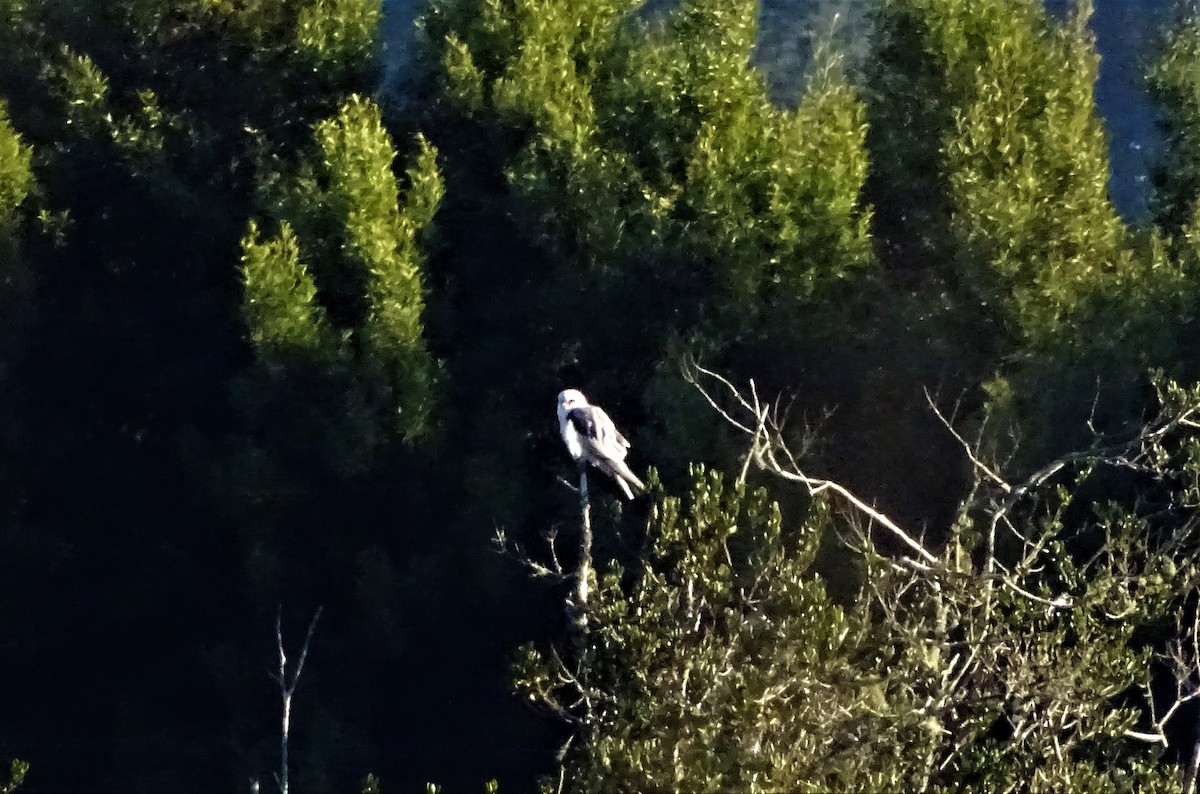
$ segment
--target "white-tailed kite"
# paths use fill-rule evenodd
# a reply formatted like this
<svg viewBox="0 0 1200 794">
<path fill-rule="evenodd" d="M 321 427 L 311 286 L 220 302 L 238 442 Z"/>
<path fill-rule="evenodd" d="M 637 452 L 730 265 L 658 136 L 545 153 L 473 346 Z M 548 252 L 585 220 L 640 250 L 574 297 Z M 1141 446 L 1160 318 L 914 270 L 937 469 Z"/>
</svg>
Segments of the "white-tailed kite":
<svg viewBox="0 0 1200 794">
<path fill-rule="evenodd" d="M 568 389 L 558 393 L 557 410 L 560 432 L 570 454 L 578 463 L 589 463 L 612 477 L 629 499 L 634 498 L 634 490 L 645 491 L 645 486 L 633 473 L 624 461 L 630 444 L 616 428 L 609 416 L 599 407 L 591 405 L 579 390 Z"/>
</svg>

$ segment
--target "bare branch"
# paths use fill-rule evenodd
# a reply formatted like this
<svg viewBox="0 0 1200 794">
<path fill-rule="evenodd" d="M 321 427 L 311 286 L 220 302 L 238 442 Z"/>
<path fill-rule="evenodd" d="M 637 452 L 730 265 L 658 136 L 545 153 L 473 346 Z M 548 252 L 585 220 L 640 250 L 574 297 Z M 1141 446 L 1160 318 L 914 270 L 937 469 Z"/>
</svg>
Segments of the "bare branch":
<svg viewBox="0 0 1200 794">
<path fill-rule="evenodd" d="M 926 561 L 934 564 L 938 559 L 910 534 L 883 513 L 870 505 L 843 486 L 831 480 L 813 477 L 804 473 L 791 451 L 781 439 L 781 428 L 778 423 L 777 408 L 763 405 L 754 382 L 750 381 L 751 400 L 747 400 L 728 379 L 697 364 L 695 370 L 714 379 L 728 390 L 737 404 L 753 416 L 752 424 L 746 424 L 734 418 L 719 405 L 713 396 L 695 376 L 688 378 L 711 406 L 734 427 L 749 435 L 751 442 L 747 457 L 747 464 L 752 460 L 758 467 L 784 479 L 802 484 L 811 497 L 827 490 L 833 492 L 859 512 L 885 528 Z M 779 460 L 777 452 L 783 453 L 787 460 L 786 464 Z"/>
<path fill-rule="evenodd" d="M 515 561 L 529 570 L 532 576 L 539 578 L 548 578 L 558 580 L 563 580 L 569 578 L 562 568 L 558 558 L 556 545 L 557 529 L 548 530 L 543 536 L 547 542 L 551 559 L 552 568 L 545 565 L 532 558 L 517 542 L 509 543 L 506 534 L 503 529 L 497 528 L 493 537 L 492 542 L 498 553 Z"/>
<path fill-rule="evenodd" d="M 273 774 L 281 794 L 289 794 L 289 743 L 292 699 L 304 666 L 317 623 L 323 611 L 323 607 L 318 607 L 308 627 L 297 665 L 289 680 L 282 627 L 282 605 L 277 610 L 275 626 L 279 664 L 278 674 L 271 677 L 279 683 L 282 706 L 281 729 L 281 754 L 280 771 Z"/>
<path fill-rule="evenodd" d="M 577 642 L 581 644 L 585 641 L 588 630 L 588 618 L 587 613 L 590 590 L 592 555 L 591 551 L 593 542 L 590 514 L 590 505 L 587 472 L 587 468 L 581 465 L 579 489 L 581 518 L 580 549 L 578 567 L 575 573 L 575 590 L 573 602 L 569 602 L 568 611 L 577 632 Z"/>
<path fill-rule="evenodd" d="M 313 617 L 309 624 L 297 666 L 293 676 L 292 684 L 289 692 L 294 692 L 296 686 L 301 675 L 309 650 L 312 638 L 318 621 L 323 611 L 323 607 L 319 606 L 315 612 Z"/>
<path fill-rule="evenodd" d="M 738 429 L 748 434 L 753 435 L 755 431 L 734 419 L 696 379 L 690 374 L 690 370 L 685 369 L 685 378 L 692 383 L 713 409 L 729 423 Z M 724 384 L 730 391 L 742 404 L 744 408 L 753 412 L 749 404 L 745 402 L 732 384 L 721 376 L 695 364 L 697 371 L 710 376 Z"/>
<path fill-rule="evenodd" d="M 1011 492 L 1012 486 L 1006 481 L 994 470 L 979 459 L 975 453 L 976 447 L 964 439 L 953 426 L 950 420 L 946 418 L 927 389 L 922 388 L 927 403 L 937 418 L 961 446 L 973 466 L 1006 493 Z"/>
<path fill-rule="evenodd" d="M 1168 744 L 1167 739 L 1163 733 L 1159 732 L 1152 733 L 1144 732 L 1128 729 L 1123 732 L 1123 736 L 1147 743 L 1160 744 L 1165 748 Z"/>
<path fill-rule="evenodd" d="M 886 515 L 869 505 L 846 488 L 835 481 L 810 477 L 799 471 L 790 471 L 781 466 L 772 451 L 768 451 L 758 460 L 765 460 L 767 470 L 785 479 L 805 485 L 810 495 L 815 495 L 828 489 L 852 505 L 857 510 L 885 528 L 921 557 L 930 562 L 936 562 L 937 558 L 909 534 Z"/>
<path fill-rule="evenodd" d="M 1007 515 L 1018 502 L 1063 469 L 1073 464 L 1103 462 L 1116 466 L 1137 467 L 1148 442 L 1158 438 L 1187 419 L 1191 411 L 1172 417 L 1162 417 L 1126 445 L 1115 445 L 1064 456 L 1037 470 L 1019 486 L 1014 487 L 978 456 L 976 449 L 959 434 L 926 389 L 925 397 L 933 412 L 963 448 L 977 472 L 999 489 L 1007 498 L 991 510 L 991 523 L 983 571 L 980 576 L 988 592 L 994 582 L 1021 597 L 1053 609 L 1072 609 L 1074 600 L 1065 594 L 1049 597 L 1039 595 L 1022 586 L 1018 578 L 1008 573 L 997 573 L 998 564 L 995 558 L 995 530 L 1002 525 L 1017 535 L 1026 546 L 1025 557 L 1017 567 L 1024 576 L 1036 570 L 1036 563 L 1049 541 L 1048 537 L 1031 540 L 1020 534 Z M 752 417 L 750 421 L 736 419 L 720 406 L 716 398 L 696 376 L 689 375 L 690 381 L 728 423 L 751 437 L 742 479 L 750 460 L 762 469 L 783 479 L 803 485 L 811 497 L 827 491 L 837 496 L 855 513 L 884 528 L 917 555 L 918 559 L 904 558 L 903 563 L 914 569 L 945 576 L 952 573 L 923 543 L 889 517 L 836 481 L 807 475 L 783 438 L 783 429 L 778 417 L 778 399 L 773 407 L 764 405 L 753 379 L 749 383 L 750 396 L 744 396 L 727 378 L 695 364 L 695 371 L 716 381 L 732 396 L 733 402 Z"/>
<path fill-rule="evenodd" d="M 1177 452 L 1163 441 L 1178 431 L 1200 429 L 1200 409 L 1194 393 L 1171 389 L 1163 394 L 1161 411 L 1129 438 L 1100 437 L 1095 424 L 1096 402 L 1087 423 L 1094 437 L 1089 448 L 1057 457 L 1016 482 L 1006 481 L 1002 467 L 980 453 L 983 428 L 974 444 L 961 434 L 927 389 L 924 394 L 930 409 L 959 445 L 975 472 L 964 509 L 974 531 L 983 530 L 982 560 L 948 549 L 936 556 L 919 535 L 911 533 L 839 482 L 811 475 L 785 439 L 779 399 L 765 402 L 753 379 L 744 391 L 720 374 L 694 364 L 687 377 L 717 414 L 748 438 L 739 480 L 744 480 L 752 461 L 759 469 L 802 486 L 811 497 L 824 493 L 844 506 L 849 525 L 847 545 L 859 547 L 875 575 L 864 578 L 863 592 L 889 621 L 906 621 L 898 605 L 914 587 L 933 587 L 948 610 L 982 608 L 989 615 L 995 592 L 1043 606 L 1048 611 L 1077 609 L 1073 592 L 1053 575 L 1055 562 L 1047 555 L 1052 541 L 1063 536 L 1059 525 L 1047 523 L 1034 510 L 1047 495 L 1047 486 L 1061 479 L 1075 480 L 1100 467 L 1171 478 L 1167 460 Z M 1179 626 L 1179 639 L 1158 657 L 1144 684 L 1149 719 L 1123 732 L 1131 740 L 1167 746 L 1184 706 L 1200 702 L 1200 614 L 1189 631 Z M 957 653 L 921 713 L 944 714 L 973 684 L 975 674 L 998 649 L 989 646 L 996 640 L 985 626 L 978 632 L 967 626 L 962 662 Z M 1188 495 L 1163 510 L 1170 522 L 1167 537 L 1157 540 L 1154 553 L 1196 559 L 1190 545 L 1200 518 L 1194 515 L 1197 498 Z M 1047 716 L 1053 729 L 1043 737 L 1051 755 L 1065 757 L 1086 733 L 1079 712 L 1058 697 Z M 1118 554 L 1111 559 L 1090 561 L 1086 565 L 1108 566 L 1111 574 L 1129 586 L 1140 574 L 1136 564 Z M 905 553 L 884 557 L 872 546 L 869 531 L 877 524 L 903 544 Z M 1200 770 L 1200 738 L 1188 753 L 1184 748 L 1184 790 L 1195 794 Z M 1018 741 L 1044 729 L 1048 723 L 1017 712 L 1012 718 L 1012 730 Z M 997 556 L 996 535 L 1002 529 L 1020 540 L 1019 550 L 1007 565 Z M 1175 693 L 1165 696 L 1149 684 L 1160 681 L 1159 662 L 1168 666 L 1164 674 L 1175 677 Z M 950 762 L 964 744 L 958 741 L 939 768 Z M 1108 620 L 1126 620 L 1130 614 L 1119 611 Z M 1146 517 L 1140 505 L 1135 514 Z"/>
<path fill-rule="evenodd" d="M 1074 604 L 1073 600 L 1068 596 L 1064 595 L 1060 595 L 1051 600 L 1032 593 L 1019 586 L 1011 577 L 997 577 L 1000 583 L 1015 593 L 1023 597 L 1051 608 L 1058 609 L 1071 609 Z"/>
</svg>

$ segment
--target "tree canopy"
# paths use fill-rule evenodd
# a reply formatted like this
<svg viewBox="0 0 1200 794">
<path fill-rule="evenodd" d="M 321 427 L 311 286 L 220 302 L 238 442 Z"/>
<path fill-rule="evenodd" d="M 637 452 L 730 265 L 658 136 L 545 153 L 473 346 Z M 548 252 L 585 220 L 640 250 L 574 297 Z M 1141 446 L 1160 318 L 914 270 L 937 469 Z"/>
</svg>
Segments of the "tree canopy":
<svg viewBox="0 0 1200 794">
<path fill-rule="evenodd" d="M 1195 791 L 1197 667 L 1198 321 L 1200 314 L 1200 21 L 1187 17 L 1165 32 L 1146 75 L 1167 135 L 1149 218 L 1122 219 L 1109 199 L 1109 142 L 1093 96 L 1099 61 L 1085 1 L 1056 16 L 1036 0 L 875 0 L 849 59 L 845 33 L 813 43 L 802 74 L 765 77 L 756 0 L 430 0 L 401 97 L 381 87 L 381 0 L 0 0 L 0 483 L 0 759 L 16 758 L 0 791 L 213 791 L 268 785 L 280 761 L 277 655 L 319 609 L 291 719 L 290 786 L 296 791 L 402 791 L 433 781 L 454 789 L 618 791 L 1037 790 Z M 554 394 L 571 386 L 597 398 L 633 443 L 629 460 L 651 491 L 630 503 L 596 476 L 583 512 L 550 407 Z"/>
</svg>

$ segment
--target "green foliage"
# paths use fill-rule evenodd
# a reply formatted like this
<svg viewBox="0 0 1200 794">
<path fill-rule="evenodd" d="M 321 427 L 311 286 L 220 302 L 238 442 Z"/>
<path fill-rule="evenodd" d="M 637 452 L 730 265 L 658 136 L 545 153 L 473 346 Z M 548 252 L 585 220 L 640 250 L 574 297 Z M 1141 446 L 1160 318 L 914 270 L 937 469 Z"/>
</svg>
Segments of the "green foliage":
<svg viewBox="0 0 1200 794">
<path fill-rule="evenodd" d="M 403 607 L 420 587 L 407 562 L 429 552 L 417 529 L 442 487 L 416 487 L 395 438 L 428 421 L 428 396 L 405 388 L 406 377 L 424 385 L 436 371 L 420 341 L 422 290 L 416 239 L 428 226 L 441 194 L 432 148 L 414 152 L 414 187 L 398 193 L 378 109 L 361 99 L 357 116 L 329 134 L 346 138 L 335 175 L 312 137 L 316 123 L 335 116 L 355 91 L 371 90 L 378 5 L 274 0 L 82 0 L 66 4 L 0 1 L 0 103 L 0 378 L 10 394 L 0 424 L 8 453 L 0 469 L 0 558 L 30 565 L 0 582 L 0 626 L 21 653 L 0 655 L 0 680 L 28 682 L 0 715 L 0 736 L 19 736 L 46 789 L 116 791 L 136 777 L 145 789 L 208 790 L 237 787 L 271 767 L 272 742 L 260 670 L 236 660 L 257 658 L 261 609 L 282 602 L 318 600 L 343 615 L 332 651 L 347 668 L 396 668 L 416 613 Z M 384 689 L 359 677 L 306 702 L 296 785 L 313 791 L 336 788 L 382 760 L 379 746 L 413 745 L 402 723 L 383 718 Z M 141 649 L 136 671 L 83 640 L 94 665 L 86 677 L 52 674 L 58 641 L 73 625 L 161 640 Z M 328 215 L 310 224 L 272 215 L 257 188 L 276 171 L 291 174 L 306 167 L 321 183 L 310 208 Z M 178 652 L 206 703 L 179 722 L 162 715 L 173 708 L 148 670 Z M 362 313 L 349 322 L 330 308 L 327 275 L 343 261 L 360 268 Z M 88 720 L 84 713 L 112 715 L 101 741 L 62 746 L 62 725 Z M 384 180 L 392 182 L 390 227 L 372 226 Z M 222 742 L 235 749 L 216 764 L 194 762 Z M 390 257 L 371 247 L 380 228 L 400 250 Z M 306 235 L 322 222 L 332 229 L 324 246 Z M 85 597 L 66 603 L 67 580 L 76 581 Z M 175 633 L 158 620 L 169 612 L 186 632 Z M 356 124 L 374 121 L 369 135 L 353 140 Z M 407 390 L 400 418 L 391 391 Z M 388 739 L 364 729 L 387 724 Z M 400 351 L 389 346 L 414 328 Z M 62 717 L 30 721 L 39 710 Z M 396 451 L 383 466 L 377 450 Z M 18 609 L 25 596 L 39 608 Z"/>
<path fill-rule="evenodd" d="M 436 394 L 437 366 L 426 347 L 423 335 L 424 292 L 420 236 L 429 228 L 444 192 L 435 149 L 419 136 L 417 155 L 407 174 L 409 185 L 402 196 L 391 167 L 396 152 L 376 104 L 354 94 L 335 115 L 314 125 L 315 148 L 293 180 L 277 175 L 264 185 L 264 193 L 284 224 L 287 242 L 279 252 L 294 262 L 298 245 L 315 261 L 313 280 L 298 280 L 295 265 L 284 265 L 287 274 L 278 277 L 292 294 L 287 301 L 292 319 L 287 334 L 309 327 L 310 349 L 330 347 L 322 313 L 318 313 L 313 300 L 322 293 L 330 304 L 333 323 L 358 340 L 354 369 L 384 427 L 392 428 L 405 438 L 416 439 L 430 428 Z M 297 238 L 289 237 L 294 226 Z"/>
<path fill-rule="evenodd" d="M 401 433 L 411 438 L 421 435 L 429 425 L 434 400 L 436 367 L 423 342 L 421 318 L 424 302 L 418 235 L 431 223 L 445 189 L 436 163 L 436 150 L 421 136 L 416 161 L 408 171 L 409 186 L 401 202 L 391 165 L 396 153 L 376 105 L 355 95 L 342 108 L 336 118 L 320 123 L 315 130 L 329 180 L 327 196 L 333 213 L 346 225 L 343 249 L 356 266 L 368 273 L 367 288 L 368 309 L 363 324 L 363 343 L 393 394 Z"/>
<path fill-rule="evenodd" d="M 1090 418 L 1092 430 L 1120 432 L 1125 424 L 1139 421 L 1145 369 L 1159 366 L 1186 378 L 1194 369 L 1180 331 L 1192 315 L 1197 273 L 1184 246 L 1126 228 L 1108 200 L 1108 145 L 1092 97 L 1098 62 L 1087 23 L 1091 5 L 1080 2 L 1063 21 L 1053 18 L 1038 1 L 965 3 L 960 0 L 888 0 L 881 9 L 879 79 L 873 97 L 883 164 L 876 168 L 877 192 L 887 208 L 884 233 L 903 255 L 919 255 L 935 289 L 954 298 L 956 312 L 975 317 L 974 338 L 963 346 L 995 352 L 994 377 L 983 376 L 992 406 L 997 443 L 1007 445 L 1009 433 L 1022 435 L 1026 463 L 1085 442 Z M 919 197 L 915 209 L 902 209 L 896 182 L 912 181 Z"/>
<path fill-rule="evenodd" d="M 581 791 L 690 790 L 793 791 L 820 740 L 805 731 L 831 703 L 825 698 L 805 698 L 808 688 L 843 674 L 837 658 L 845 633 L 845 616 L 808 572 L 819 541 L 819 515 L 785 537 L 778 508 L 760 491 L 750 494 L 743 485 L 726 485 L 718 474 L 698 469 L 688 499 L 661 498 L 650 517 L 649 555 L 627 588 L 628 574 L 615 565 L 604 573 L 595 594 L 593 643 L 584 654 L 589 683 L 603 694 L 589 741 L 572 776 Z M 523 682 L 531 697 L 554 699 L 560 672 L 543 669 L 546 659 L 530 651 L 526 670 L 540 670 Z"/>
<path fill-rule="evenodd" d="M 570 791 L 940 791 L 957 790 L 1010 791 L 1177 790 L 1176 777 L 1126 734 L 1164 712 L 1138 707 L 1134 691 L 1152 700 L 1153 649 L 1145 633 L 1172 622 L 1187 643 L 1188 596 L 1200 581 L 1189 503 L 1200 477 L 1196 456 L 1171 454 L 1179 440 L 1149 425 L 1126 459 L 1147 463 L 1172 489 L 1154 508 L 1113 502 L 1079 510 L 1075 500 L 1107 477 L 1087 454 L 1073 459 L 1075 478 L 1063 487 L 1037 485 L 1001 508 L 985 493 L 966 503 L 942 552 L 901 564 L 858 534 L 862 590 L 848 605 L 834 603 L 812 566 L 823 534 L 840 525 L 820 496 L 800 523 L 789 529 L 767 494 L 698 467 L 686 499 L 658 494 L 647 522 L 646 553 L 634 568 L 610 565 L 593 593 L 587 634 L 572 657 L 525 648 L 516 668 L 523 694 L 575 724 L 582 742 L 566 759 Z M 1172 418 L 1197 409 L 1200 393 L 1169 387 L 1162 428 L 1179 429 Z M 1027 542 L 1013 553 L 993 550 L 999 521 Z"/>
<path fill-rule="evenodd" d="M 1160 53 L 1148 70 L 1148 85 L 1164 111 L 1163 122 L 1167 135 L 1165 156 L 1156 173 L 1156 201 L 1155 212 L 1158 222 L 1171 232 L 1179 231 L 1191 218 L 1200 192 L 1200 69 L 1200 17 L 1192 16 L 1168 32 Z"/>
<path fill-rule="evenodd" d="M 297 356 L 320 360 L 333 359 L 338 351 L 335 338 L 324 310 L 316 300 L 317 291 L 311 275 L 299 258 L 299 246 L 292 228 L 285 221 L 277 237 L 261 242 L 257 225 L 252 221 L 247 235 L 242 241 L 243 312 L 250 337 L 261 359 L 270 368 Z"/>
<path fill-rule="evenodd" d="M 525 691 L 570 719 L 569 786 L 582 790 L 1170 790 L 1174 749 L 1158 758 L 1125 735 L 1153 727 L 1146 713 L 1148 656 L 1188 634 L 1173 624 L 1195 576 L 1189 515 L 1200 496 L 1197 443 L 1176 425 L 1152 452 L 1116 469 L 1070 459 L 1061 473 L 1021 493 L 963 482 L 963 455 L 931 437 L 920 386 L 967 392 L 960 411 L 972 426 L 986 391 L 996 435 L 1020 425 L 1029 450 L 1107 443 L 1158 400 L 1191 405 L 1190 391 L 1153 396 L 1147 365 L 1194 381 L 1200 269 L 1194 23 L 1173 34 L 1151 81 L 1166 106 L 1172 143 L 1158 207 L 1162 232 L 1126 229 L 1103 195 L 1108 163 L 1090 91 L 1097 70 L 1084 8 L 1058 22 L 1034 0 L 882 0 L 869 81 L 856 86 L 832 56 L 815 59 L 804 96 L 785 108 L 769 102 L 755 47 L 762 9 L 752 0 L 578 0 L 440 0 L 425 21 L 435 66 L 422 90 L 386 113 L 371 100 L 380 0 L 0 0 L 0 320 L 0 443 L 0 559 L 0 627 L 18 653 L 0 657 L 0 681 L 20 681 L 0 715 L 0 736 L 24 736 L 46 788 L 225 790 L 270 767 L 275 747 L 256 658 L 275 603 L 317 601 L 337 615 L 319 669 L 356 671 L 324 679 L 296 719 L 298 789 L 350 789 L 368 767 L 414 789 L 430 777 L 458 790 L 495 772 L 521 791 L 563 737 L 522 724 L 501 684 L 500 659 L 519 638 L 555 643 L 559 606 L 519 585 L 481 543 L 497 523 L 519 539 L 569 526 L 553 477 L 561 452 L 543 396 L 571 384 L 596 394 L 634 442 L 631 463 L 663 471 L 664 490 L 619 510 L 604 496 L 594 502 L 600 565 L 584 644 L 525 654 Z M 907 559 L 856 537 L 857 553 L 834 551 L 833 535 L 857 530 L 807 492 L 768 495 L 714 473 L 742 453 L 677 369 L 700 354 L 742 377 L 753 371 L 762 398 L 799 393 L 794 414 L 828 415 L 802 465 L 838 470 L 874 502 L 924 528 L 933 560 Z M 112 714 L 104 741 L 64 752 L 60 727 Z M 180 675 L 205 707 L 176 702 Z M 154 637 L 130 653 L 107 637 Z M 82 677 L 61 666 L 80 656 L 93 660 Z"/>
<path fill-rule="evenodd" d="M 459 241 L 485 227 L 504 242 L 505 254 L 473 250 L 466 241 L 451 254 L 455 289 L 477 289 L 480 304 L 502 293 L 513 314 L 473 337 L 469 324 L 455 330 L 460 348 L 476 349 L 496 334 L 512 340 L 509 367 L 527 370 L 540 390 L 583 378 L 608 392 L 607 404 L 656 406 L 646 414 L 667 417 L 655 401 L 687 390 L 673 362 L 681 352 L 707 351 L 711 361 L 740 359 L 739 348 L 766 339 L 795 339 L 823 324 L 816 307 L 848 308 L 876 273 L 869 233 L 870 208 L 861 198 L 867 167 L 865 107 L 834 59 L 819 64 L 796 108 L 772 106 L 762 74 L 752 66 L 758 3 L 694 0 L 648 15 L 630 0 L 593 0 L 580 4 L 503 0 L 448 0 L 432 4 L 425 25 L 440 69 L 436 127 L 446 130 L 438 141 L 453 174 L 450 200 L 463 218 Z M 641 450 L 672 475 L 687 470 L 687 451 L 715 447 L 712 417 L 694 413 L 655 425 Z M 539 420 L 520 400 L 525 425 Z M 798 357 L 789 356 L 781 366 L 799 368 Z M 482 366 L 463 362 L 473 378 Z"/>
<path fill-rule="evenodd" d="M 127 104 L 131 108 L 123 114 L 118 108 L 124 98 L 113 96 L 109 79 L 90 56 L 76 52 L 65 46 L 59 52 L 60 59 L 53 76 L 55 91 L 65 107 L 68 123 L 74 125 L 86 135 L 111 142 L 134 169 L 145 169 L 153 165 L 164 171 L 168 168 L 166 157 L 167 134 L 173 127 L 177 132 L 182 120 L 165 112 L 154 90 L 143 88 L 134 90 Z"/>
<path fill-rule="evenodd" d="M 968 3 L 958 0 L 892 0 L 884 5 L 882 30 L 893 39 L 890 46 L 922 53 L 928 69 L 935 70 L 933 107 L 941 117 L 939 151 L 929 151 L 929 141 L 912 141 L 940 160 L 952 244 L 947 251 L 952 277 L 978 299 L 986 317 L 990 312 L 1018 342 L 1044 347 L 1062 332 L 1074 307 L 1093 289 L 1108 289 L 1131 265 L 1124 230 L 1107 198 L 1107 143 L 1091 96 L 1098 63 L 1086 25 L 1088 10 L 1082 6 L 1065 22 L 1054 21 L 1037 1 Z"/>
<path fill-rule="evenodd" d="M 30 767 L 28 763 L 18 759 L 11 760 L 8 783 L 0 784 L 0 794 L 12 794 L 17 791 L 23 783 L 28 773 Z"/>
<path fill-rule="evenodd" d="M 77 54 L 65 45 L 59 50 L 63 60 L 56 74 L 61 98 L 68 107 L 69 118 L 72 123 L 87 124 L 99 121 L 94 114 L 103 108 L 109 93 L 109 81 L 92 58 L 85 54 Z"/>
<path fill-rule="evenodd" d="M 23 205 L 27 205 L 30 194 L 37 187 L 33 170 L 34 150 L 13 126 L 8 116 L 6 103 L 0 97 L 0 322 L 0 347 L 5 353 L 21 317 L 25 315 L 31 278 L 29 262 L 23 252 L 22 221 L 34 213 L 23 210 Z M 6 354 L 0 357 L 0 373 L 4 370 Z"/>
<path fill-rule="evenodd" d="M 470 15 L 471 2 L 436 5 L 428 25 L 445 42 L 441 57 L 449 96 L 476 119 L 485 112 L 516 135 L 518 146 L 509 159 L 507 177 L 520 199 L 531 237 L 557 257 L 611 278 L 647 280 L 646 260 L 655 260 L 655 278 L 673 281 L 689 303 L 697 298 L 743 320 L 763 301 L 801 304 L 829 291 L 870 264 L 866 209 L 858 199 L 866 171 L 862 104 L 833 63 L 820 70 L 798 110 L 780 110 L 769 105 L 762 76 L 748 65 L 756 34 L 757 3 L 684 2 L 661 23 L 640 21 L 630 15 L 635 4 L 611 1 L 569 7 L 554 3 L 504 3 L 482 2 L 478 16 Z"/>
<path fill-rule="evenodd" d="M 344 69 L 374 55 L 376 31 L 382 15 L 381 0 L 311 0 L 300 8 L 296 31 L 296 39 L 299 51 L 313 58 L 321 69 L 332 70 Z"/>
<path fill-rule="evenodd" d="M 0 100 L 0 247 L 11 244 L 5 239 L 15 231 L 18 216 L 17 211 L 35 184 L 32 167 L 33 151 L 12 126 L 7 115 L 5 104 Z M 0 251 L 0 261 L 6 268 L 10 254 L 6 251 Z"/>
</svg>

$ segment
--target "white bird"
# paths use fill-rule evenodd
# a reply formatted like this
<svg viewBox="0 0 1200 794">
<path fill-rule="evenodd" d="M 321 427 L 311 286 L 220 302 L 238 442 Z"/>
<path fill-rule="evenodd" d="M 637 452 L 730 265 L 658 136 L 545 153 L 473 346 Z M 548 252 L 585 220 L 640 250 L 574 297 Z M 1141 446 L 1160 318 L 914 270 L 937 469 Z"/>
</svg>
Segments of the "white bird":
<svg viewBox="0 0 1200 794">
<path fill-rule="evenodd" d="M 576 389 L 568 389 L 559 393 L 557 400 L 557 412 L 561 435 L 571 455 L 577 463 L 589 463 L 612 477 L 628 498 L 634 498 L 634 490 L 645 491 L 645 486 L 631 471 L 625 461 L 630 444 L 616 428 L 613 422 L 603 409 L 589 404 L 584 395 Z"/>
</svg>

